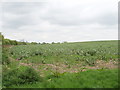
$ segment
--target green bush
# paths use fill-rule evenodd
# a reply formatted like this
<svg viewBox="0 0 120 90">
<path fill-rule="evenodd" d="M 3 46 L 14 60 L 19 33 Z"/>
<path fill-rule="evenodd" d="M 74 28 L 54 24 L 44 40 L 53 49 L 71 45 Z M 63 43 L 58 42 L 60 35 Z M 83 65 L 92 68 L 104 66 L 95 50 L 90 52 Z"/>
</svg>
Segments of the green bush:
<svg viewBox="0 0 120 90">
<path fill-rule="evenodd" d="M 13 85 L 28 84 L 34 83 L 40 81 L 42 81 L 42 79 L 37 72 L 33 69 L 29 67 L 23 66 L 20 67 L 16 69 L 11 70 L 7 71 L 9 72 L 3 73 L 3 86 L 8 87 L 12 86 Z"/>
<path fill-rule="evenodd" d="M 3 53 L 2 56 L 2 63 L 3 65 L 8 64 L 6 65 L 10 64 L 10 61 L 7 55 Z"/>
</svg>

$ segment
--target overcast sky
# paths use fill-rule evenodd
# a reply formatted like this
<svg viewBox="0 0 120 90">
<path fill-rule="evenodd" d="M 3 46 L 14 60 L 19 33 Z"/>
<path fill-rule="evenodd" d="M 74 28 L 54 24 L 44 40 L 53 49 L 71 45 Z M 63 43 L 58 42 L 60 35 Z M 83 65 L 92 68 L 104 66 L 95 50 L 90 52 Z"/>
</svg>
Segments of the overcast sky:
<svg viewBox="0 0 120 90">
<path fill-rule="evenodd" d="M 48 42 L 61 42 L 65 41 L 72 42 L 86 41 L 105 40 L 117 40 L 118 38 L 118 0 L 3 0 L 0 9 L 1 7 L 1 16 L 2 22 L 0 19 L 0 29 L 5 36 L 7 38 L 11 39 L 20 40 L 24 39 L 26 41 Z"/>
</svg>

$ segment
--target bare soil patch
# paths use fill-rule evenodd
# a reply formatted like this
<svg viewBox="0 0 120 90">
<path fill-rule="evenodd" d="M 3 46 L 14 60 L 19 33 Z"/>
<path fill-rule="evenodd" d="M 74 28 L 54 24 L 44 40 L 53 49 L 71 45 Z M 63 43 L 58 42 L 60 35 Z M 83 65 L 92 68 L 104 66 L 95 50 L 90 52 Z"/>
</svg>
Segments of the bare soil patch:
<svg viewBox="0 0 120 90">
<path fill-rule="evenodd" d="M 66 65 L 61 63 L 51 64 L 39 64 L 27 63 L 29 64 L 25 63 L 20 63 L 20 65 L 26 66 L 30 66 L 36 70 L 39 71 L 46 71 L 51 70 L 52 71 L 56 71 L 60 73 L 68 72 L 73 73 L 81 72 L 82 71 L 86 71 L 88 69 L 111 69 L 118 68 L 118 62 L 116 61 L 111 60 L 109 61 L 97 60 L 95 65 L 94 66 L 90 66 L 86 65 L 87 66 L 82 66 L 82 64 L 70 65 Z M 40 68 L 40 67 L 44 67 L 45 68 Z"/>
</svg>

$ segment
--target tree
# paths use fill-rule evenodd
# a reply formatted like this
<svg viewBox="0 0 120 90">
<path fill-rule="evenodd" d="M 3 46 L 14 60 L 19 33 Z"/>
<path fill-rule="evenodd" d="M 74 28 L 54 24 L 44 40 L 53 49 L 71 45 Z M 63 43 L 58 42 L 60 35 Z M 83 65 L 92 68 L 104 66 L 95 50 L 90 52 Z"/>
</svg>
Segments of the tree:
<svg viewBox="0 0 120 90">
<path fill-rule="evenodd" d="M 31 44 L 36 45 L 34 44 L 38 44 L 35 42 L 31 42 Z"/>
<path fill-rule="evenodd" d="M 55 44 L 53 41 L 52 44 Z"/>
</svg>

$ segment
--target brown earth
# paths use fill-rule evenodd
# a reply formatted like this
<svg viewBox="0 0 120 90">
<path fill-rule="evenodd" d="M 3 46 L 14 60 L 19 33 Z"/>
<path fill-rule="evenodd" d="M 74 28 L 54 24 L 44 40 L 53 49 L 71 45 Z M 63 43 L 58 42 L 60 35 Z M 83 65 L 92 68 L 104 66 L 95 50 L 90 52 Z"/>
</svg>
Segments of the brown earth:
<svg viewBox="0 0 120 90">
<path fill-rule="evenodd" d="M 24 63 L 20 63 L 20 65 L 26 66 L 30 66 L 36 70 L 39 71 L 46 71 L 51 70 L 52 71 L 56 71 L 60 73 L 68 72 L 73 73 L 81 72 L 82 71 L 86 71 L 88 69 L 111 69 L 118 68 L 118 62 L 116 61 L 111 60 L 109 61 L 97 60 L 95 65 L 93 66 L 88 66 L 90 65 L 83 66 L 82 64 L 70 65 L 66 65 L 61 63 L 51 64 L 38 64 L 28 63 L 30 64 Z"/>
</svg>

